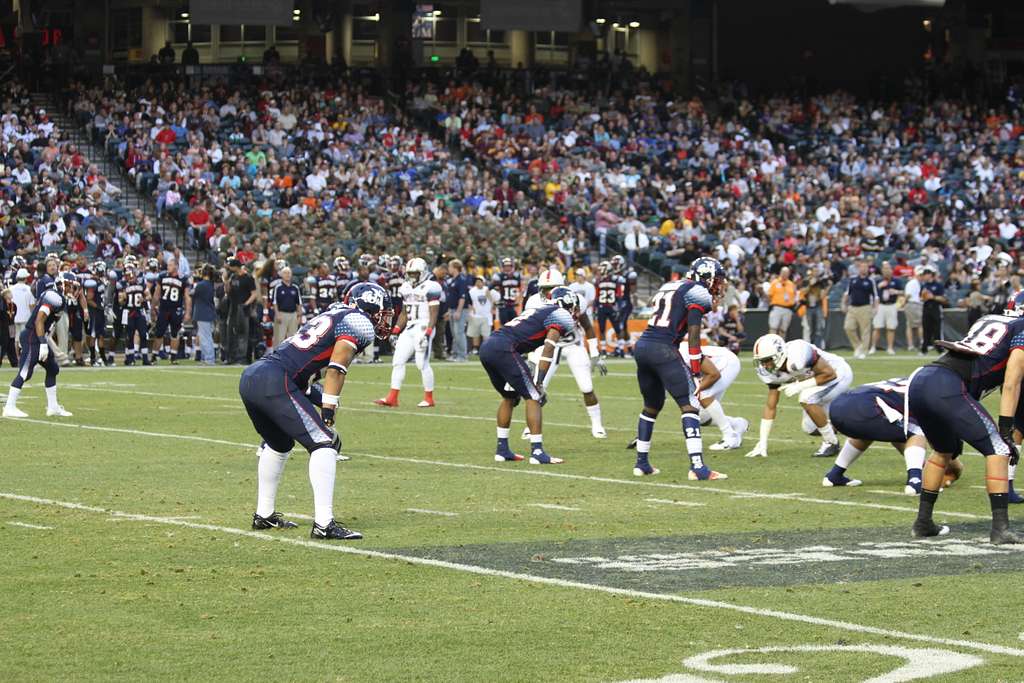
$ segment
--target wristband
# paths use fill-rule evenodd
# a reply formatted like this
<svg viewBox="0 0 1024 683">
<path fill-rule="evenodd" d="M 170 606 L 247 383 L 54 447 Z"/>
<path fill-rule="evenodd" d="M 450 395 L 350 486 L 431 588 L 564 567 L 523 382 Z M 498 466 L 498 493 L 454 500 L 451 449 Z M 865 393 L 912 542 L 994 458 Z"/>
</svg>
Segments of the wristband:
<svg viewBox="0 0 1024 683">
<path fill-rule="evenodd" d="M 321 398 L 321 402 L 323 407 L 327 408 L 328 407 L 332 408 L 337 406 L 339 402 L 339 395 L 333 395 L 324 393 Z"/>
<path fill-rule="evenodd" d="M 586 340 L 588 350 L 590 358 L 597 358 L 599 354 L 598 347 L 598 341 L 596 337 Z"/>
<path fill-rule="evenodd" d="M 397 325 L 392 328 L 391 332 L 393 335 L 397 335 L 401 333 L 402 329 Z"/>
<path fill-rule="evenodd" d="M 696 375 L 699 375 L 701 371 L 702 351 L 701 346 L 689 347 L 690 365 L 691 372 Z"/>
<path fill-rule="evenodd" d="M 428 327 L 424 329 L 424 334 L 427 338 L 428 337 L 432 336 L 433 332 L 433 328 L 432 327 Z"/>
</svg>

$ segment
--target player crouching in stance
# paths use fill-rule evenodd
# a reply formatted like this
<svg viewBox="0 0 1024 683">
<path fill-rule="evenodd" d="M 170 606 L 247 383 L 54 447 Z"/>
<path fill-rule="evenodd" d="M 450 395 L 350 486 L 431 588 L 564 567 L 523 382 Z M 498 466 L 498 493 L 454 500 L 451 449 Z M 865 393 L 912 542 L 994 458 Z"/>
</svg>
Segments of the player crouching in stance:
<svg viewBox="0 0 1024 683">
<path fill-rule="evenodd" d="M 392 308 L 389 296 L 384 289 L 374 283 L 361 283 L 352 288 L 345 303 L 336 303 L 306 323 L 300 330 L 242 373 L 239 391 L 253 425 L 264 440 L 259 458 L 257 507 L 252 523 L 253 529 L 292 528 L 298 525 L 284 519 L 275 509 L 276 495 L 285 464 L 296 441 L 310 453 L 309 475 L 314 501 L 314 522 L 310 537 L 317 539 L 361 539 L 363 534 L 344 528 L 333 517 L 333 499 L 336 465 L 340 439 L 333 427 L 340 394 L 350 365 L 354 357 L 372 343 L 375 337 L 385 338 L 391 329 Z M 322 387 L 320 415 L 307 395 L 308 382 L 326 368 Z"/>
<path fill-rule="evenodd" d="M 821 481 L 824 487 L 859 486 L 863 482 L 846 477 L 845 473 L 855 460 L 875 441 L 889 442 L 904 455 L 907 476 L 904 493 L 911 496 L 921 494 L 922 474 L 928 443 L 914 417 L 905 415 L 905 400 L 909 379 L 897 378 L 863 385 L 837 397 L 828 407 L 829 417 L 834 430 L 848 437 L 832 468 Z"/>
<path fill-rule="evenodd" d="M 681 422 L 690 463 L 688 478 L 692 480 L 725 480 L 727 475 L 709 469 L 703 461 L 698 395 L 694 379 L 700 377 L 702 353 L 699 341 L 703 316 L 712 309 L 714 297 L 719 294 L 725 283 L 725 273 L 720 263 L 713 258 L 703 257 L 695 260 L 685 279 L 667 283 L 660 288 L 651 301 L 654 311 L 645 330 L 634 347 L 634 358 L 637 365 L 637 377 L 644 404 L 638 423 L 636 447 L 637 457 L 633 472 L 637 477 L 659 473 L 648 461 L 655 421 L 664 405 L 666 391 L 675 400 L 682 413 Z M 688 365 L 678 347 L 685 334 L 691 340 Z"/>
<path fill-rule="evenodd" d="M 408 261 L 405 268 L 406 282 L 401 285 L 399 292 L 402 304 L 401 312 L 391 333 L 398 336 L 394 349 L 390 390 L 387 396 L 374 402 L 378 405 L 389 407 L 398 407 L 398 398 L 405 376 L 407 362 L 413 357 L 421 373 L 424 397 L 417 407 L 433 407 L 434 372 L 430 364 L 431 345 L 438 316 L 442 291 L 440 283 L 428 279 L 431 275 L 423 258 L 413 258 Z"/>
<path fill-rule="evenodd" d="M 607 437 L 602 421 L 600 404 L 594 391 L 591 362 L 594 361 L 602 375 L 607 375 L 607 366 L 599 354 L 596 333 L 581 301 L 579 305 L 580 312 L 572 333 L 561 337 L 549 369 L 541 378 L 539 370 L 539 359 L 547 350 L 543 347 L 536 349 L 531 355 L 530 360 L 536 366 L 534 382 L 546 392 L 551 381 L 563 361 L 567 364 L 582 395 L 591 424 L 591 431 L 594 438 L 603 439 Z M 524 306 L 528 310 L 541 307 L 568 294 L 578 295 L 564 285 L 564 278 L 560 272 L 548 269 L 538 277 L 539 292 L 530 297 Z M 528 426 L 521 435 L 524 440 L 529 439 L 530 432 Z"/>
<path fill-rule="evenodd" d="M 19 337 L 20 348 L 19 371 L 11 383 L 2 415 L 6 418 L 25 418 L 29 416 L 16 405 L 23 386 L 31 377 L 37 363 L 45 368 L 45 390 L 47 401 L 47 416 L 68 417 L 73 415 L 57 402 L 56 378 L 59 372 L 59 364 L 48 343 L 47 337 L 51 329 L 64 311 L 67 301 L 78 299 L 80 292 L 80 281 L 72 272 L 63 272 L 58 275 L 54 287 L 43 291 Z"/>
<path fill-rule="evenodd" d="M 729 349 L 719 346 L 703 346 L 702 350 L 703 358 L 701 365 L 702 376 L 699 387 L 699 400 L 701 407 L 699 415 L 702 426 L 712 423 L 720 429 L 722 437 L 720 441 L 713 444 L 708 448 L 713 451 L 734 450 L 741 447 L 743 436 L 749 428 L 749 422 L 745 418 L 727 416 L 724 412 L 721 403 L 727 390 L 739 374 L 741 367 L 740 359 Z M 680 352 L 686 351 L 681 343 Z"/>
<path fill-rule="evenodd" d="M 1024 374 L 1024 290 L 1011 297 L 1004 315 L 986 315 L 973 324 L 963 339 L 957 342 L 936 342 L 945 352 L 936 360 L 911 374 L 906 404 L 909 412 L 918 422 L 934 451 L 925 464 L 918 514 L 912 528 L 914 537 L 928 537 L 948 534 L 950 528 L 934 524 L 933 510 L 951 459 L 965 441 L 985 456 L 986 484 L 992 515 L 990 539 L 995 544 L 1021 543 L 1023 539 L 1009 529 L 1008 513 L 1009 491 L 1009 468 L 1017 464 L 1018 454 L 1012 439 L 1014 427 L 1019 423 L 1021 386 Z M 999 406 L 998 427 L 979 401 L 983 396 L 1001 386 L 1002 391 Z"/>
<path fill-rule="evenodd" d="M 579 298 L 567 288 L 561 296 L 553 297 L 547 305 L 528 310 L 506 323 L 489 337 L 480 348 L 479 358 L 494 387 L 502 397 L 497 414 L 497 445 L 494 460 L 500 462 L 523 461 L 523 456 L 513 452 L 508 443 L 513 409 L 522 399 L 526 399 L 526 421 L 530 432 L 531 452 L 529 464 L 561 464 L 563 460 L 551 456 L 544 451 L 542 436 L 542 407 L 546 400 L 543 390 L 534 382 L 533 375 L 521 355 L 543 346 L 543 351 L 538 364 L 538 372 L 542 382 L 555 358 L 558 340 L 573 333 L 579 313 Z"/>
<path fill-rule="evenodd" d="M 838 440 L 828 418 L 828 405 L 848 389 L 852 381 L 852 371 L 845 360 L 802 340 L 785 341 L 780 335 L 766 333 L 755 342 L 753 353 L 758 378 L 768 386 L 768 395 L 760 426 L 759 442 L 745 457 L 766 457 L 768 440 L 775 419 L 781 390 L 788 397 L 797 397 L 804 411 L 802 427 L 807 434 L 820 434 L 823 443 L 813 457 L 835 457 L 839 452 Z"/>
</svg>

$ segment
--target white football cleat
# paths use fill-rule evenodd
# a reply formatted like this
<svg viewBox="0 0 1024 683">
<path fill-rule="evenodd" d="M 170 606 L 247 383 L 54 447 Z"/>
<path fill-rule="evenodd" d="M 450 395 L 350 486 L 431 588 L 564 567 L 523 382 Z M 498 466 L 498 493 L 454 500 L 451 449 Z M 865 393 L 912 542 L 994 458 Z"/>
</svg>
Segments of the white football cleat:
<svg viewBox="0 0 1024 683">
<path fill-rule="evenodd" d="M 420 401 L 417 405 L 417 407 L 422 408 L 434 407 L 435 405 L 433 401 L 429 401 L 425 399 Z"/>
<path fill-rule="evenodd" d="M 62 405 L 58 405 L 53 408 L 47 408 L 46 415 L 49 417 L 71 417 L 74 415 L 65 409 Z"/>
<path fill-rule="evenodd" d="M 336 461 L 339 462 L 343 462 L 351 460 L 351 457 L 343 454 L 342 453 L 338 453 L 336 457 Z"/>
<path fill-rule="evenodd" d="M 749 430 L 750 421 L 742 417 L 738 417 L 734 418 L 731 418 L 731 423 L 741 441 L 746 432 Z"/>
<path fill-rule="evenodd" d="M 4 406 L 2 413 L 3 418 L 27 418 L 28 414 L 21 410 L 16 407 L 10 406 L 12 407 Z"/>
<path fill-rule="evenodd" d="M 719 451 L 734 450 L 740 447 L 742 442 L 741 439 L 737 439 L 729 441 L 723 439 L 709 446 L 709 450 L 714 451 Z"/>
<path fill-rule="evenodd" d="M 593 438 L 602 439 L 607 439 L 607 433 L 602 425 L 593 425 L 591 430 Z"/>
<path fill-rule="evenodd" d="M 521 439 L 525 441 L 525 440 L 529 440 L 530 436 L 530 432 L 528 427 L 524 427 L 524 428 L 521 435 Z"/>
</svg>

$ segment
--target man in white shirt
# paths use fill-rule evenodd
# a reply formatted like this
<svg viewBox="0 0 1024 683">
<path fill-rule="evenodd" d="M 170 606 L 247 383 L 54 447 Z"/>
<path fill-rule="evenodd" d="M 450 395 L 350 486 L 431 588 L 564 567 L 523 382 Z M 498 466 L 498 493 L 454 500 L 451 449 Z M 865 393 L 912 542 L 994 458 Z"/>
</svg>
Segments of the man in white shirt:
<svg viewBox="0 0 1024 683">
<path fill-rule="evenodd" d="M 921 342 L 923 337 L 922 320 L 923 307 L 921 297 L 922 286 L 921 281 L 923 266 L 918 265 L 915 269 L 914 277 L 908 280 L 904 288 L 905 304 L 904 308 L 906 333 L 906 338 L 908 349 L 916 348 Z M 915 329 L 917 334 L 917 345 L 914 341 L 914 333 Z"/>
<path fill-rule="evenodd" d="M 16 283 L 11 288 L 12 300 L 16 307 L 14 319 L 14 335 L 16 347 L 20 347 L 20 334 L 28 321 L 35 303 L 31 288 L 27 283 L 29 273 L 27 269 L 21 267 L 16 274 Z"/>
<path fill-rule="evenodd" d="M 570 290 L 579 295 L 582 301 L 581 312 L 585 313 L 593 320 L 593 305 L 596 299 L 596 288 L 594 284 L 587 279 L 586 272 L 583 268 L 579 268 L 574 271 L 574 280 L 569 286 Z"/>
<path fill-rule="evenodd" d="M 499 293 L 485 286 L 483 277 L 477 276 L 469 293 L 471 308 L 467 326 L 467 335 L 471 341 L 472 353 L 478 355 L 480 346 L 490 335 L 493 328 L 496 306 L 500 299 Z"/>
</svg>

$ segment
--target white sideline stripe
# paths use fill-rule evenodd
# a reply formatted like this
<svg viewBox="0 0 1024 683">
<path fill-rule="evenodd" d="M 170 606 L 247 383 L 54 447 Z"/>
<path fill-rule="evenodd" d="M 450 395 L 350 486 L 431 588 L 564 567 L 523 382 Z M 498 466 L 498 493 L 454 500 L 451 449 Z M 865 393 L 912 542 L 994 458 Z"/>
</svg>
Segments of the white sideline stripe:
<svg viewBox="0 0 1024 683">
<path fill-rule="evenodd" d="M 307 521 L 313 521 L 314 517 L 313 516 L 297 513 L 289 512 L 285 512 L 284 515 L 286 517 L 290 517 Z"/>
<path fill-rule="evenodd" d="M 151 522 L 245 537 L 266 542 L 277 542 L 303 547 L 386 560 L 395 560 L 411 564 L 451 570 L 492 577 L 498 577 L 563 588 L 574 588 L 630 598 L 664 601 L 699 607 L 737 612 L 753 616 L 904 640 L 923 642 L 1016 657 L 1024 657 L 1024 650 L 983 642 L 944 638 L 923 634 L 892 630 L 777 610 L 760 608 L 714 600 L 686 597 L 680 595 L 642 591 L 495 569 L 473 565 L 367 549 L 341 544 L 331 544 L 237 528 L 130 513 L 76 503 L 0 491 L 0 498 L 120 517 L 130 521 Z"/>
<path fill-rule="evenodd" d="M 356 452 L 349 452 L 349 455 L 387 461 L 518 474 L 600 482 L 622 485 L 641 486 L 726 494 L 734 497 L 782 500 L 896 511 L 916 514 L 917 508 L 872 503 L 814 498 L 797 494 L 773 494 L 754 491 L 733 490 L 720 487 L 659 482 L 642 479 L 634 480 L 556 472 L 549 469 L 531 469 L 490 466 Z M 234 446 L 252 450 L 253 443 L 236 442 L 199 436 L 152 432 L 120 428 L 106 427 L 49 421 L 22 417 L 12 422 L 37 424 L 53 427 L 76 428 L 142 436 L 188 440 Z M 986 516 L 969 513 L 942 511 L 945 516 L 970 519 L 989 520 Z"/>
<path fill-rule="evenodd" d="M 644 502 L 692 507 L 705 507 L 707 503 L 701 503 L 685 501 L 679 501 L 666 499 L 652 498 L 646 498 Z"/>
<path fill-rule="evenodd" d="M 30 529 L 41 530 L 53 530 L 54 527 L 14 521 L 10 521 L 6 523 L 12 526 L 16 526 Z"/>
<path fill-rule="evenodd" d="M 555 504 L 537 503 L 531 503 L 526 505 L 528 506 L 551 510 L 574 511 L 578 511 L 582 508 Z"/>
<path fill-rule="evenodd" d="M 455 517 L 459 516 L 459 513 L 417 508 L 406 508 L 406 512 L 440 516 L 449 517 Z"/>
<path fill-rule="evenodd" d="M 873 489 L 867 489 L 867 492 L 880 495 L 893 496 L 903 497 L 908 499 L 917 497 L 909 496 L 902 492 L 896 491 Z"/>
</svg>

